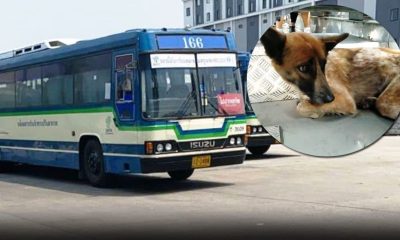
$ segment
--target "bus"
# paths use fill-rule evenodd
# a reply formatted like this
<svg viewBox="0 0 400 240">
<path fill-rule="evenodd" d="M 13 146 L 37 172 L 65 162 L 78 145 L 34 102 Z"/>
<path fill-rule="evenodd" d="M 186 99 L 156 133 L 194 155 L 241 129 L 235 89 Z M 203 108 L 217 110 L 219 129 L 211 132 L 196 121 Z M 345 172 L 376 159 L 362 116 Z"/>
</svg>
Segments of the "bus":
<svg viewBox="0 0 400 240">
<path fill-rule="evenodd" d="M 260 156 L 267 152 L 272 144 L 276 144 L 280 142 L 270 135 L 258 120 L 250 103 L 249 97 L 247 91 L 247 71 L 249 66 L 250 58 L 250 53 L 246 52 L 239 52 L 238 57 L 238 64 L 241 72 L 243 89 L 243 97 L 245 100 L 246 122 L 247 145 L 246 146 L 250 153 L 256 156 Z"/>
<path fill-rule="evenodd" d="M 167 172 L 172 179 L 184 180 L 190 177 L 195 169 L 243 163 L 245 157 L 246 123 L 240 70 L 237 65 L 237 50 L 232 32 L 207 30 L 165 29 L 138 29 L 90 40 L 64 42 L 57 40 L 16 50 L 0 55 L 0 169 L 4 170 L 13 163 L 75 169 L 95 187 L 106 187 L 113 175 L 163 172 Z"/>
</svg>

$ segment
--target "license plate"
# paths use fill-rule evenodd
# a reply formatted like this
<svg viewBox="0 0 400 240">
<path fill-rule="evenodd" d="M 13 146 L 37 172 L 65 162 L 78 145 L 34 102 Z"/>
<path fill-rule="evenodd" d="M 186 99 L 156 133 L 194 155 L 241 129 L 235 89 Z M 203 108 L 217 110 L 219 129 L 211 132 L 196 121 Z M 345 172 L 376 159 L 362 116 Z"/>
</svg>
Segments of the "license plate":
<svg viewBox="0 0 400 240">
<path fill-rule="evenodd" d="M 194 156 L 192 159 L 192 168 L 203 168 L 210 167 L 211 163 L 211 156 L 209 155 L 204 155 L 202 156 Z"/>
</svg>

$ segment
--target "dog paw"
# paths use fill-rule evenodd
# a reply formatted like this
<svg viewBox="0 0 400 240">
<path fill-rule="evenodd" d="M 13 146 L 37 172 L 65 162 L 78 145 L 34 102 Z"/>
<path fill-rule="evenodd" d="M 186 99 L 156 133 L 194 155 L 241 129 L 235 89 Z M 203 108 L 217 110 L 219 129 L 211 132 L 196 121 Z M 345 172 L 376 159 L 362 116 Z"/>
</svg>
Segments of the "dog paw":
<svg viewBox="0 0 400 240">
<path fill-rule="evenodd" d="M 311 118 L 316 119 L 321 117 L 324 116 L 324 113 L 320 111 L 317 111 L 319 110 L 306 102 L 300 102 L 297 106 L 297 112 L 303 117 Z"/>
</svg>

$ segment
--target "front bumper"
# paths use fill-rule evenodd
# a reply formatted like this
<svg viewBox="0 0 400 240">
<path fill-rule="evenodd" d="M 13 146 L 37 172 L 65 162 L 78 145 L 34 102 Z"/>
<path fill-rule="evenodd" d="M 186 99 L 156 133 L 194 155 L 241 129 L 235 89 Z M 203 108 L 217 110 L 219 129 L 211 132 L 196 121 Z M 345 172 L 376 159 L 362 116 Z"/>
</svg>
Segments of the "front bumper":
<svg viewBox="0 0 400 240">
<path fill-rule="evenodd" d="M 193 152 L 189 155 L 180 156 L 176 156 L 172 157 L 167 155 L 159 155 L 153 158 L 152 157 L 140 159 L 141 172 L 143 173 L 166 172 L 170 171 L 183 170 L 187 170 L 192 169 L 192 159 L 194 156 L 211 155 L 211 163 L 210 167 L 214 167 L 227 165 L 240 164 L 244 161 L 246 152 L 244 146 L 243 148 L 229 149 L 230 151 L 225 150 L 221 152 L 217 151 L 212 152 L 202 151 L 197 153 Z"/>
<path fill-rule="evenodd" d="M 248 140 L 247 147 L 251 147 L 264 146 L 279 143 L 275 138 L 268 134 L 261 134 L 257 135 L 250 135 L 248 136 Z"/>
</svg>

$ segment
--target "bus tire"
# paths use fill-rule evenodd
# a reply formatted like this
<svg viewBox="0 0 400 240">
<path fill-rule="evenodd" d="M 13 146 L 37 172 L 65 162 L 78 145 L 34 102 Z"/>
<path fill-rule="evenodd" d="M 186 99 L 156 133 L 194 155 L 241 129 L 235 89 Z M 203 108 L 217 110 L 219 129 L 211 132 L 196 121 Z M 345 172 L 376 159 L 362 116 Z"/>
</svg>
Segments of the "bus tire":
<svg viewBox="0 0 400 240">
<path fill-rule="evenodd" d="M 191 170 L 185 170 L 169 171 L 168 174 L 171 178 L 173 180 L 180 181 L 188 179 L 193 173 L 194 171 L 194 169 L 189 169 Z"/>
<path fill-rule="evenodd" d="M 86 177 L 91 184 L 96 187 L 109 187 L 109 175 L 105 173 L 104 159 L 103 154 L 102 148 L 100 144 L 97 140 L 91 139 L 86 142 L 83 153 L 83 162 L 84 172 Z"/>
<path fill-rule="evenodd" d="M 248 149 L 253 155 L 257 156 L 261 156 L 266 152 L 269 150 L 270 146 L 271 145 L 268 145 L 264 146 L 260 146 L 252 147 L 248 147 Z"/>
</svg>

